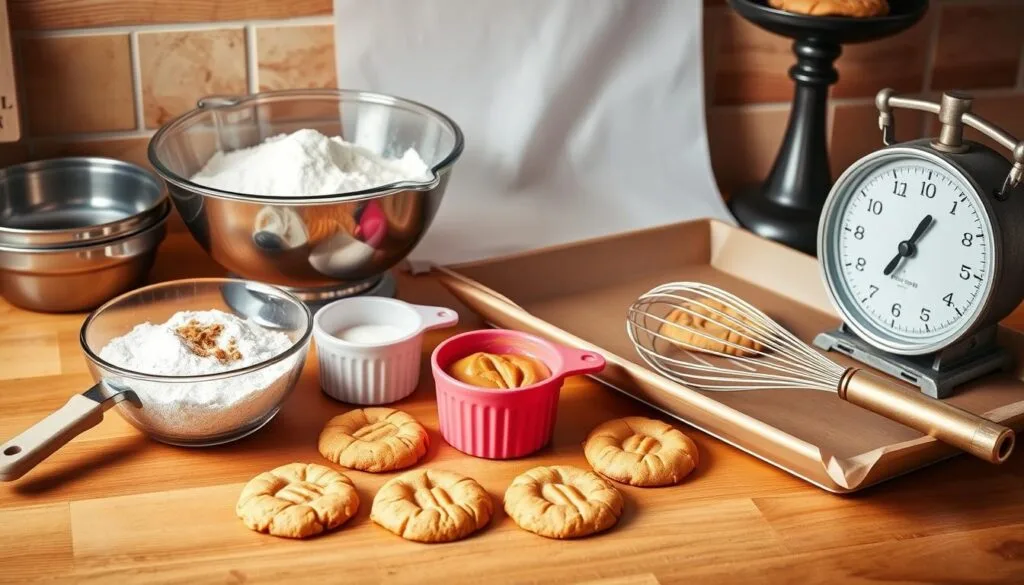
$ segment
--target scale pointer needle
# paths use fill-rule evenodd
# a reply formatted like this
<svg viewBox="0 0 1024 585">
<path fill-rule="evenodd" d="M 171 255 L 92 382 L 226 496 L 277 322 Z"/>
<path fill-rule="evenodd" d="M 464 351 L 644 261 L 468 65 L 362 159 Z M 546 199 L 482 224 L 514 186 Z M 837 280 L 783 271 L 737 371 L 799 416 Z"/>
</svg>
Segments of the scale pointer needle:
<svg viewBox="0 0 1024 585">
<path fill-rule="evenodd" d="M 898 251 L 896 255 L 883 269 L 883 275 L 888 276 L 897 268 L 903 258 L 912 256 L 916 254 L 916 243 L 920 239 L 931 224 L 933 220 L 932 215 L 926 215 L 919 223 L 908 240 L 901 241 L 898 246 Z"/>
</svg>

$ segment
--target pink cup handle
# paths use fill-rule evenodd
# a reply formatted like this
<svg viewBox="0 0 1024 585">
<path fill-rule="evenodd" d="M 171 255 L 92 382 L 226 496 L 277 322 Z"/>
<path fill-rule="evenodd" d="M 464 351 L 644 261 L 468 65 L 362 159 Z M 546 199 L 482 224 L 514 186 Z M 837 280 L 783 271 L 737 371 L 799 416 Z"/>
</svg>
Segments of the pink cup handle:
<svg viewBox="0 0 1024 585">
<path fill-rule="evenodd" d="M 410 305 L 422 318 L 424 324 L 422 330 L 424 331 L 453 326 L 458 323 L 459 319 L 458 313 L 453 310 L 443 307 L 416 305 Z"/>
<path fill-rule="evenodd" d="M 564 361 L 565 367 L 561 373 L 562 377 L 595 373 L 604 369 L 606 362 L 602 356 L 594 352 L 580 350 L 568 348 L 560 348 L 559 352 Z"/>
</svg>

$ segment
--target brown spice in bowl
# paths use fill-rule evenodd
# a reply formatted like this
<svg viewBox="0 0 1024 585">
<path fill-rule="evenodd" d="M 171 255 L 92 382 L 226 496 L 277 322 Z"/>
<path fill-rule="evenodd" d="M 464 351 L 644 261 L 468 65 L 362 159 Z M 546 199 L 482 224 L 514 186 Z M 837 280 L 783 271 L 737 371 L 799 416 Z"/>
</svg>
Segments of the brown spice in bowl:
<svg viewBox="0 0 1024 585">
<path fill-rule="evenodd" d="M 197 320 L 191 319 L 185 324 L 179 327 L 175 331 L 191 352 L 201 357 L 207 357 L 212 356 L 219 361 L 226 364 L 243 359 L 241 354 L 237 347 L 237 343 L 234 338 L 230 339 L 225 348 L 218 347 L 217 341 L 223 330 L 223 324 L 201 325 Z"/>
</svg>

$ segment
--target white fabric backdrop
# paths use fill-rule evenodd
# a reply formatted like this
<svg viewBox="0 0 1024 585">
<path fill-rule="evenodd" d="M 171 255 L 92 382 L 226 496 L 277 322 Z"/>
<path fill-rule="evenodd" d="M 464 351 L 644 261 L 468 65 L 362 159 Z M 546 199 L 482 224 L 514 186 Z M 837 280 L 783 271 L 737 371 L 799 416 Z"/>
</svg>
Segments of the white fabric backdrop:
<svg viewBox="0 0 1024 585">
<path fill-rule="evenodd" d="M 715 217 L 732 222 L 716 188 L 710 166 L 704 121 L 701 40 L 702 1 L 684 0 L 334 0 L 338 80 L 341 87 L 385 92 L 425 103 L 450 115 L 465 132 L 466 150 L 455 168 L 438 217 L 411 259 L 443 263 L 466 261 L 697 217 Z"/>
</svg>

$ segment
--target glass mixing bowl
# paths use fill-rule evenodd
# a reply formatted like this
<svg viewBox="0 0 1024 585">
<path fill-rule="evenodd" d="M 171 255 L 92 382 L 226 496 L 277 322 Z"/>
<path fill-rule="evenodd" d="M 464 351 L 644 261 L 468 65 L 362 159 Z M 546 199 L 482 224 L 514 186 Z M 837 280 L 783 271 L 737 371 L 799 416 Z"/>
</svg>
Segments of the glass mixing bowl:
<svg viewBox="0 0 1024 585">
<path fill-rule="evenodd" d="M 455 122 L 437 110 L 409 100 L 368 92 L 325 89 L 267 92 L 245 97 L 211 97 L 200 100 L 197 108 L 167 123 L 154 135 L 149 146 L 149 158 L 159 175 L 167 182 L 171 197 L 193 237 L 216 261 L 236 275 L 285 287 L 306 299 L 320 291 L 339 291 L 339 297 L 371 288 L 385 272 L 404 259 L 421 240 L 439 208 L 452 168 L 463 151 L 463 135 Z M 269 196 L 230 192 L 201 185 L 189 180 L 219 151 L 227 152 L 260 144 L 265 138 L 309 128 L 351 142 L 385 157 L 400 158 L 408 148 L 414 148 L 433 173 L 427 180 L 400 182 L 360 191 L 307 197 L 292 192 Z"/>
<path fill-rule="evenodd" d="M 192 279 L 160 283 L 135 290 L 112 300 L 94 311 L 82 325 L 80 339 L 93 379 L 103 387 L 106 395 L 125 394 L 127 398 L 117 401 L 118 412 L 130 423 L 159 441 L 182 446 L 207 446 L 234 441 L 254 432 L 271 420 L 296 384 L 304 364 L 312 333 L 312 314 L 303 303 L 288 293 L 267 285 L 232 279 Z M 178 311 L 204 311 L 215 309 L 247 319 L 267 329 L 286 334 L 292 343 L 287 350 L 267 360 L 247 367 L 214 374 L 195 376 L 168 376 L 139 373 L 112 364 L 100 357 L 101 350 L 111 339 L 124 335 L 141 322 L 163 323 Z M 253 391 L 227 405 L 216 394 L 227 386 L 250 386 Z M 173 400 L 169 397 L 185 395 L 207 397 L 202 400 Z"/>
<path fill-rule="evenodd" d="M 80 341 L 95 385 L 84 393 L 72 395 L 64 406 L 0 446 L 0 482 L 19 478 L 76 436 L 101 422 L 105 411 L 115 405 L 124 419 L 156 440 L 175 445 L 201 447 L 226 443 L 250 435 L 272 419 L 296 384 L 304 364 L 312 334 L 312 313 L 299 299 L 275 287 L 235 279 L 197 279 L 166 282 L 139 289 L 113 299 L 90 314 L 81 328 Z M 227 312 L 288 336 L 289 348 L 257 364 L 216 374 L 187 376 L 156 375 L 130 370 L 100 358 L 106 344 L 143 323 L 163 323 L 180 310 L 213 310 Z"/>
</svg>

